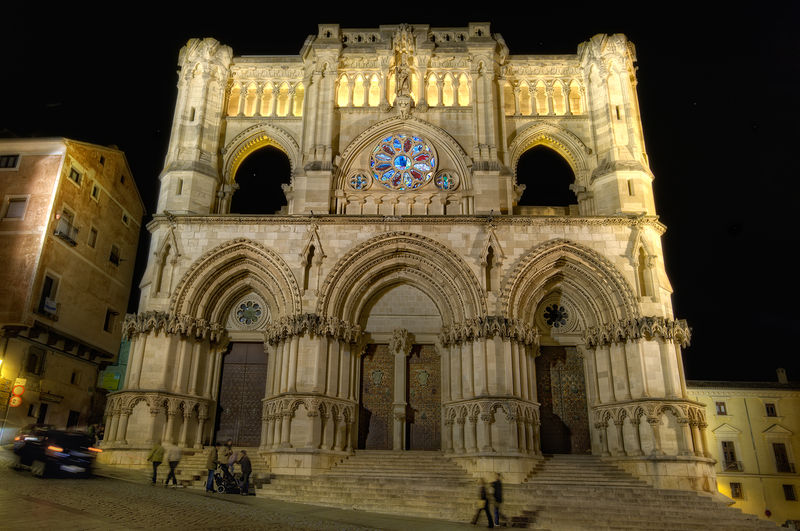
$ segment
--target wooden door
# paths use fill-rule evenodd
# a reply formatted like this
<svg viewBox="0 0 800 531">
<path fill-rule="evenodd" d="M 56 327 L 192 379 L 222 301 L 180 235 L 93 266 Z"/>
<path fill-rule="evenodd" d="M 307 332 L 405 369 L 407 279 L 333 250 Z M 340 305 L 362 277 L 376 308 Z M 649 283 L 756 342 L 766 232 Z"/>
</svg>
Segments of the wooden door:
<svg viewBox="0 0 800 531">
<path fill-rule="evenodd" d="M 216 440 L 222 442 L 232 439 L 236 446 L 256 446 L 260 445 L 262 401 L 264 397 L 267 373 L 267 357 L 262 343 L 235 343 L 231 345 L 230 352 L 223 358 L 218 407 L 218 425 Z"/>
</svg>

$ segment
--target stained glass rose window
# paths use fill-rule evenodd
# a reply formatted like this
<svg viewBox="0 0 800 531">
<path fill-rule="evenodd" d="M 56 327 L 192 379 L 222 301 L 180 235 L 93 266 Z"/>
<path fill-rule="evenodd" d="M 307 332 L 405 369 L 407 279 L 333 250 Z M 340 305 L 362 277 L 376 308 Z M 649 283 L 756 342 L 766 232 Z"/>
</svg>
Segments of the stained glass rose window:
<svg viewBox="0 0 800 531">
<path fill-rule="evenodd" d="M 382 139 L 372 152 L 370 159 L 370 168 L 375 179 L 387 188 L 400 191 L 416 189 L 430 182 L 436 169 L 436 157 L 430 145 L 420 137 L 401 133 L 397 133 Z"/>
<path fill-rule="evenodd" d="M 257 322 L 263 313 L 260 306 L 257 302 L 251 301 L 247 301 L 240 304 L 236 312 L 237 318 L 241 324 L 250 325 Z"/>
<path fill-rule="evenodd" d="M 552 304 L 545 309 L 544 317 L 548 325 L 555 328 L 566 325 L 569 316 L 567 310 L 562 306 L 556 304 Z"/>
</svg>

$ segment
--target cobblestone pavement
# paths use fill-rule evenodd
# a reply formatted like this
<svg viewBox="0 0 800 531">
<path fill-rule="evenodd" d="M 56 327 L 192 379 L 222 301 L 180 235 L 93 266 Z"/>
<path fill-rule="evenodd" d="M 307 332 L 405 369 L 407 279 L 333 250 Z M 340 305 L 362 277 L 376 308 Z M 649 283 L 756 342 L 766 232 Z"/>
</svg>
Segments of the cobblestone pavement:
<svg viewBox="0 0 800 531">
<path fill-rule="evenodd" d="M 8 467 L 10 452 L 0 449 L 0 527 L 7 529 L 22 529 L 26 528 L 72 530 L 139 529 L 175 529 L 326 530 L 409 529 L 421 530 L 462 529 L 469 526 L 431 520 L 397 517 L 303 505 L 235 495 L 206 494 L 200 490 L 167 488 L 162 485 L 152 486 L 145 480 L 127 481 L 122 473 L 120 477 L 66 478 L 34 478 L 28 470 L 13 470 Z M 142 478 L 142 472 L 137 472 L 130 477 Z"/>
</svg>

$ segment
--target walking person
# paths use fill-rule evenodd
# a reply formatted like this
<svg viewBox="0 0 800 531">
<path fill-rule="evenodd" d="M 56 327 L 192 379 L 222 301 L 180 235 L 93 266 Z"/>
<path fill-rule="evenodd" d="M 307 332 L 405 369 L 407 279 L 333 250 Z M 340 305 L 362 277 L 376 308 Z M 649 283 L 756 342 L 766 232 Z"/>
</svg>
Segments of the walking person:
<svg viewBox="0 0 800 531">
<path fill-rule="evenodd" d="M 493 529 L 494 525 L 493 520 L 489 508 L 489 500 L 486 489 L 485 481 L 481 478 L 479 481 L 479 499 L 476 512 L 472 520 L 472 525 L 476 524 L 480 516 L 481 512 L 485 512 L 488 522 L 488 527 Z"/>
<path fill-rule="evenodd" d="M 240 454 L 241 456 L 238 461 L 242 471 L 242 481 L 241 486 L 240 493 L 245 496 L 249 494 L 249 478 L 252 472 L 252 468 L 250 460 L 245 450 L 241 450 Z"/>
<path fill-rule="evenodd" d="M 153 472 L 152 476 L 151 485 L 155 485 L 157 481 L 157 470 L 159 465 L 163 462 L 165 450 L 164 449 L 160 442 L 156 442 L 148 455 L 147 460 L 152 462 Z"/>
<path fill-rule="evenodd" d="M 215 492 L 214 487 L 214 475 L 218 462 L 218 449 L 219 443 L 215 441 L 211 448 L 210 448 L 206 463 L 208 474 L 205 492 Z"/>
<path fill-rule="evenodd" d="M 502 485 L 501 476 L 497 472 L 495 480 L 491 484 L 493 491 L 494 521 L 495 525 L 500 526 L 501 508 L 503 498 L 502 489 Z"/>
<path fill-rule="evenodd" d="M 170 470 L 165 482 L 165 487 L 168 486 L 170 478 L 172 478 L 174 488 L 178 486 L 177 479 L 175 473 L 176 468 L 180 461 L 182 454 L 181 449 L 176 445 L 170 444 L 166 450 L 166 457 Z"/>
</svg>

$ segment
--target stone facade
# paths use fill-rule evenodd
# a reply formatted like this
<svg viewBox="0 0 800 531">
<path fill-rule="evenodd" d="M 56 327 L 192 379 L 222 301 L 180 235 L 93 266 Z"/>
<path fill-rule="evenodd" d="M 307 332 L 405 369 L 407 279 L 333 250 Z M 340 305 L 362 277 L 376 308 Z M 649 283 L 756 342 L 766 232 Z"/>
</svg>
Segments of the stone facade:
<svg viewBox="0 0 800 531">
<path fill-rule="evenodd" d="M 2 441 L 15 434 L 15 428 L 38 421 L 61 427 L 86 427 L 92 415 L 95 423 L 101 421 L 102 401 L 97 412 L 92 412 L 99 398 L 94 392 L 99 368 L 115 360 L 119 348 L 123 319 L 132 283 L 134 260 L 144 209 L 123 152 L 113 148 L 59 138 L 53 139 L 12 139 L 0 141 L 0 260 L 4 264 L 0 271 L 0 357 L 1 413 L 5 418 L 11 385 L 20 378 L 25 380 L 21 404 L 9 408 Z"/>
<path fill-rule="evenodd" d="M 156 215 L 148 227 L 153 236 L 138 314 L 126 319 L 132 354 L 125 386 L 110 401 L 106 460 L 136 463 L 152 440 L 163 438 L 198 448 L 214 439 L 220 380 L 230 342 L 262 342 L 267 364 L 259 447 L 276 473 L 313 474 L 372 438 L 398 451 L 416 448 L 425 429 L 444 452 L 473 473 L 504 471 L 509 481 L 521 481 L 541 456 L 541 424 L 535 359 L 542 347 L 564 347 L 584 383 L 568 387 L 584 393 L 583 448 L 612 458 L 657 485 L 703 490 L 714 489 L 713 461 L 706 455 L 704 407 L 687 396 L 680 350 L 690 342 L 686 322 L 674 320 L 661 244 L 664 227 L 657 219 L 637 102 L 634 46 L 622 35 L 598 35 L 578 46 L 577 53 L 554 56 L 514 56 L 485 22 L 462 28 L 390 25 L 370 30 L 349 30 L 326 24 L 306 40 L 298 57 L 237 56 L 213 39 L 191 39 L 179 54 L 178 98 Z M 287 205 L 275 215 L 240 215 L 230 212 L 235 193 L 265 193 L 239 188 L 236 171 L 250 154 L 267 145 L 279 148 L 291 162 L 291 181 L 281 186 Z M 560 154 L 573 169 L 576 205 L 535 207 L 518 204 L 524 188 L 515 175 L 521 155 L 541 144 Z M 261 314 L 249 323 L 240 319 L 258 303 Z M 385 433 L 365 433 L 373 419 Z M 575 411 L 575 401 L 561 399 L 558 406 Z M 435 423 L 425 413 L 438 402 Z"/>
</svg>

